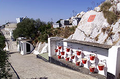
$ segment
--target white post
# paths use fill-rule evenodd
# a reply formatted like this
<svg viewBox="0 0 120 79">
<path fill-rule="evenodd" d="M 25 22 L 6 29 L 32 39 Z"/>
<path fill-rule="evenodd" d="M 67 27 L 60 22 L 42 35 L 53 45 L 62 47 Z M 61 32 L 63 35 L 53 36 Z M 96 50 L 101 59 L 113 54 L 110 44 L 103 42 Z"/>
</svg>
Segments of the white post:
<svg viewBox="0 0 120 79">
<path fill-rule="evenodd" d="M 51 43 L 51 38 L 48 38 L 48 56 L 51 57 L 52 55 L 51 56 L 52 53 L 51 48 L 52 50 Z"/>
</svg>

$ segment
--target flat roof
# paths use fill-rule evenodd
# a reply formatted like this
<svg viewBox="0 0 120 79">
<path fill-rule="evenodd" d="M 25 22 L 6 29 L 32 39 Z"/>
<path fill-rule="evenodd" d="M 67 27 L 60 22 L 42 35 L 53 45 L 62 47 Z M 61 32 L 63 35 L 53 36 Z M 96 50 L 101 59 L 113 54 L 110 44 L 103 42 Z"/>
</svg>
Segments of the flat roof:
<svg viewBox="0 0 120 79">
<path fill-rule="evenodd" d="M 81 41 L 73 39 L 66 39 L 68 40 L 63 40 L 63 42 L 67 42 L 80 44 L 85 45 L 96 47 L 107 49 L 111 48 L 112 46 L 113 45 L 109 45 L 97 43 L 85 41 Z"/>
<path fill-rule="evenodd" d="M 51 37 L 50 36 L 51 40 L 56 41 L 63 40 L 63 38 L 57 37 Z"/>
</svg>

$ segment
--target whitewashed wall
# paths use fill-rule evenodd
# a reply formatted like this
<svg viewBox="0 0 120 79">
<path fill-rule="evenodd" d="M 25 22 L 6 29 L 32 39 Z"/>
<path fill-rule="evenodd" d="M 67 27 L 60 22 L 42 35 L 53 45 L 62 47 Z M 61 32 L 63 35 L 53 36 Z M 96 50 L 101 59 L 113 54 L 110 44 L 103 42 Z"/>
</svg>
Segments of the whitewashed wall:
<svg viewBox="0 0 120 79">
<path fill-rule="evenodd" d="M 64 49 L 67 49 L 65 48 L 70 46 L 72 48 L 73 52 L 73 53 L 76 57 L 73 61 L 73 63 L 76 63 L 77 59 L 78 60 L 82 62 L 82 58 L 87 58 L 87 63 L 85 64 L 80 63 L 84 66 L 84 67 L 89 69 L 90 65 L 91 67 L 91 63 L 94 63 L 92 65 L 96 65 L 94 66 L 96 67 L 95 71 L 102 75 L 108 76 L 107 75 L 107 63 L 106 65 L 108 58 L 108 50 L 106 49 L 96 47 L 84 45 L 72 43 L 66 42 L 64 42 Z M 105 66 L 103 71 L 99 71 L 98 68 L 98 63 L 103 63 Z M 90 54 L 92 54 L 96 55 L 95 60 L 93 61 L 90 60 L 89 57 Z M 85 55 L 79 55 L 81 56 L 76 55 L 76 51 L 78 50 L 81 50 L 83 52 L 81 53 Z M 102 60 L 106 60 L 105 63 L 100 61 Z M 69 53 L 71 52 L 66 52 L 66 51 L 64 52 Z M 92 51 L 95 51 L 93 54 Z M 79 48 L 81 49 L 78 49 Z"/>
<path fill-rule="evenodd" d="M 75 57 L 73 60 L 69 59 L 69 61 L 72 61 L 74 63 L 79 60 L 81 62 L 82 62 L 82 58 L 87 58 L 87 63 L 85 64 L 81 64 L 83 63 L 79 64 L 82 65 L 84 67 L 89 69 L 90 65 L 94 65 L 96 67 L 95 71 L 102 75 L 107 76 L 107 72 L 111 73 L 111 74 L 115 75 L 116 78 L 114 79 L 117 79 L 119 77 L 120 71 L 120 46 L 114 46 L 109 49 L 108 49 L 97 47 L 90 46 L 76 43 L 64 42 L 63 43 L 62 39 L 57 40 L 59 39 L 56 40 L 55 42 L 55 37 L 53 41 L 53 38 L 50 38 L 48 39 L 49 57 L 51 57 L 55 55 L 57 55 L 60 53 L 58 52 L 57 54 L 55 53 L 55 49 L 59 47 L 56 46 L 63 46 L 63 47 L 60 51 L 60 52 L 63 51 L 65 52 L 65 55 L 62 57 L 66 58 L 64 57 L 70 57 L 72 52 L 72 54 L 76 56 Z M 98 64 L 100 63 L 104 64 L 104 70 L 100 71 L 98 68 Z M 91 61 L 89 58 L 89 56 L 90 54 L 95 54 L 95 56 L 96 56 L 94 61 Z M 79 56 L 76 55 L 76 51 L 79 50 L 83 51 L 81 52 L 83 53 Z M 71 48 L 72 51 L 68 52 L 66 52 L 66 48 L 68 47 Z M 96 51 L 93 53 L 92 52 L 92 51 Z M 90 64 L 93 63 L 95 64 Z M 101 61 L 102 59 L 102 63 Z"/>
<path fill-rule="evenodd" d="M 30 53 L 34 48 L 33 45 L 28 42 L 22 42 L 21 40 L 20 45 L 20 49 L 19 47 L 19 43 L 18 46 L 18 50 L 21 49 L 20 53 L 23 55 Z M 30 52 L 27 52 L 26 44 L 28 44 L 26 43 L 30 44 Z"/>
<path fill-rule="evenodd" d="M 58 43 L 62 40 L 64 39 L 60 38 L 55 39 L 57 38 L 56 37 L 50 37 L 52 38 L 48 38 L 48 53 L 49 51 L 48 56 L 51 57 L 55 55 L 56 55 L 55 50 L 56 47 Z"/>
</svg>

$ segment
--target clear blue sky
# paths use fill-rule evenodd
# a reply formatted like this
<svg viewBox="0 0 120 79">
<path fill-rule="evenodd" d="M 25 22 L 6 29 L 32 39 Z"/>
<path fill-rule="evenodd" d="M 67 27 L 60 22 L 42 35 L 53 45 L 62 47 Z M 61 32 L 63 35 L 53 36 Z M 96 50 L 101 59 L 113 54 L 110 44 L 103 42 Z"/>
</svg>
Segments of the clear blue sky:
<svg viewBox="0 0 120 79">
<path fill-rule="evenodd" d="M 21 17 L 28 16 L 26 17 L 36 19 L 40 18 L 41 20 L 46 22 L 51 21 L 52 18 L 53 22 L 55 22 L 60 19 L 65 19 L 70 18 L 73 14 L 73 9 L 74 11 L 74 12 L 79 13 L 82 11 L 85 11 L 86 12 L 88 7 L 94 7 L 98 5 L 96 4 L 101 2 L 102 1 L 106 1 L 104 0 L 0 0 L 0 25 L 4 24 L 9 21 L 10 22 L 16 22 L 16 18 Z M 93 1 L 94 3 L 92 3 Z M 95 3 L 95 5 L 93 4 Z"/>
</svg>

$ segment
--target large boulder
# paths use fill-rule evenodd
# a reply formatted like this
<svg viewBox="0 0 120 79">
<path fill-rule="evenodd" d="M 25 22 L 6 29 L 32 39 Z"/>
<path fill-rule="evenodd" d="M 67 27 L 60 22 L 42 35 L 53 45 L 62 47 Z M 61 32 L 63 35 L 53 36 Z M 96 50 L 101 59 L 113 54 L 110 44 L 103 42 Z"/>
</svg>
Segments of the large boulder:
<svg viewBox="0 0 120 79">
<path fill-rule="evenodd" d="M 83 15 L 83 16 L 80 22 L 79 23 L 78 27 L 76 28 L 75 33 L 71 36 L 71 40 L 72 39 L 83 41 L 95 42 L 97 43 L 111 45 L 119 45 L 120 35 L 120 31 L 119 33 L 120 29 L 119 31 L 120 27 L 119 28 L 120 24 L 119 22 L 115 22 L 117 23 L 113 25 L 109 25 L 107 21 L 104 17 L 103 13 L 101 12 L 97 12 L 92 10 L 87 12 Z"/>
</svg>

